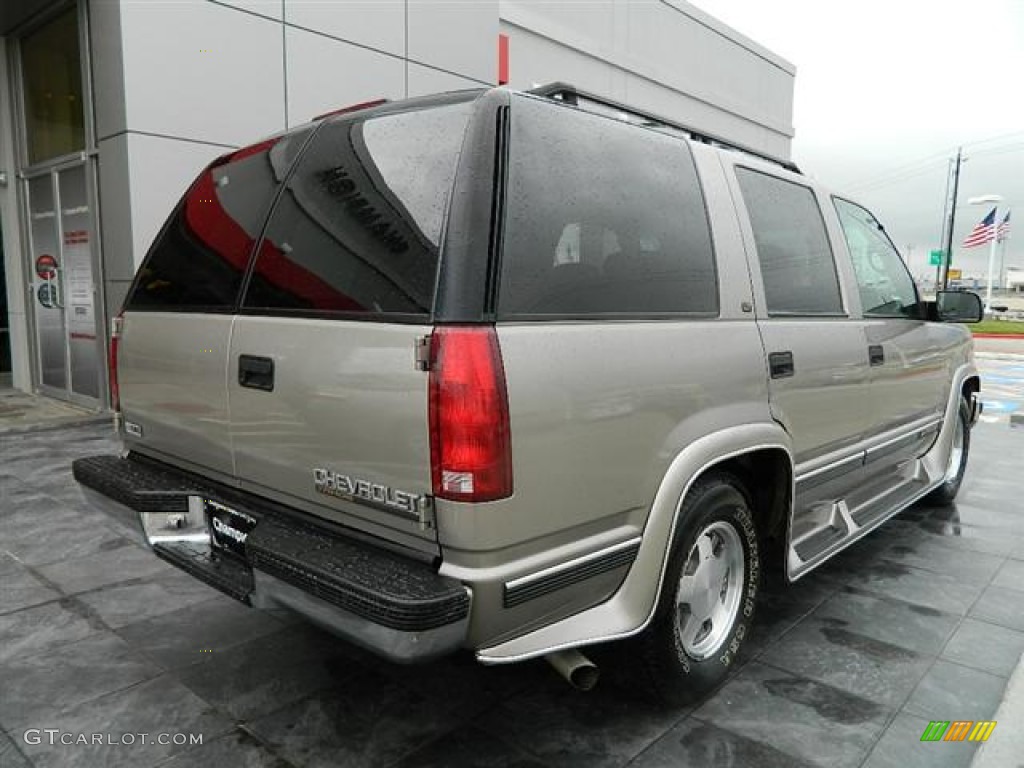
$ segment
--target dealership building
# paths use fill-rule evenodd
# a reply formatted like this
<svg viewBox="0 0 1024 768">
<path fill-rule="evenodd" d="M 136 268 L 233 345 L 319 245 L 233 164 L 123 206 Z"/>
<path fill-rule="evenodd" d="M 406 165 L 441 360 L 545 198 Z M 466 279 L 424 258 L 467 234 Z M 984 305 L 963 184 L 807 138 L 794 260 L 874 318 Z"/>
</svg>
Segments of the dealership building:
<svg viewBox="0 0 1024 768">
<path fill-rule="evenodd" d="M 551 2 L 500 0 L 343 0 L 2 0 L 0 18 L 0 386 L 35 392 L 97 410 L 107 407 L 106 348 L 110 317 L 116 314 L 148 246 L 187 185 L 212 158 L 349 104 L 500 84 L 525 89 L 559 80 L 779 158 L 790 156 L 794 68 L 791 64 L 682 0 L 610 0 Z"/>
</svg>

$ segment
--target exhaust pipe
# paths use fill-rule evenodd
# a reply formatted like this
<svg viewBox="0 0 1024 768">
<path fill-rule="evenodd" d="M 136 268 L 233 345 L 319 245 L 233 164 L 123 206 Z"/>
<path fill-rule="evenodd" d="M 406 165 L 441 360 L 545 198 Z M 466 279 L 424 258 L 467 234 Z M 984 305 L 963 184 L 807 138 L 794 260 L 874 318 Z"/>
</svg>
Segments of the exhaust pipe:
<svg viewBox="0 0 1024 768">
<path fill-rule="evenodd" d="M 580 652 L 575 649 L 569 649 L 548 654 L 544 656 L 545 660 L 565 679 L 576 689 L 584 692 L 592 690 L 598 682 L 600 674 L 598 667 Z"/>
</svg>

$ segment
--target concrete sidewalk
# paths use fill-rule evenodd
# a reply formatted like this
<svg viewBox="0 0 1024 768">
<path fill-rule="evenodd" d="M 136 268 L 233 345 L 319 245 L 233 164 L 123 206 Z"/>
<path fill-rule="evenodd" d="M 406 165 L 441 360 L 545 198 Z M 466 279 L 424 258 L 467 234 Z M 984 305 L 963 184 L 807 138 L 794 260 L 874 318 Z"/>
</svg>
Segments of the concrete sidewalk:
<svg viewBox="0 0 1024 768">
<path fill-rule="evenodd" d="M 980 748 L 971 764 L 971 768 L 1024 768 L 1024 657 L 1023 655 L 1004 693 L 1003 699 L 993 719 L 998 723 L 989 741 Z"/>
<path fill-rule="evenodd" d="M 111 420 L 111 414 L 86 409 L 51 398 L 35 395 L 12 389 L 1 389 L 0 394 L 0 436 L 7 436 L 49 429 L 70 427 L 102 422 Z"/>
</svg>

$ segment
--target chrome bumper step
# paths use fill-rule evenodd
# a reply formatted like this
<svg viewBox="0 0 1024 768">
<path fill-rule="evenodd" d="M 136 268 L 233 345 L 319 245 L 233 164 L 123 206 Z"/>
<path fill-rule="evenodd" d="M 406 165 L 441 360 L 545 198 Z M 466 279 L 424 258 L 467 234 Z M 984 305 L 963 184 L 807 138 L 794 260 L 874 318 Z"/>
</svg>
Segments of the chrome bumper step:
<svg viewBox="0 0 1024 768">
<path fill-rule="evenodd" d="M 439 574 L 432 565 L 349 537 L 303 513 L 275 511 L 265 500 L 148 460 L 99 455 L 73 462 L 75 480 L 104 500 L 128 507 L 137 513 L 147 540 L 157 556 L 241 602 L 259 607 L 275 600 L 286 604 L 354 641 L 397 661 L 411 661 L 459 648 L 469 623 L 470 592 L 462 583 Z M 218 545 L 210 530 L 206 509 L 228 510 L 252 523 L 235 550 Z M 259 594 L 263 583 L 268 594 Z"/>
</svg>

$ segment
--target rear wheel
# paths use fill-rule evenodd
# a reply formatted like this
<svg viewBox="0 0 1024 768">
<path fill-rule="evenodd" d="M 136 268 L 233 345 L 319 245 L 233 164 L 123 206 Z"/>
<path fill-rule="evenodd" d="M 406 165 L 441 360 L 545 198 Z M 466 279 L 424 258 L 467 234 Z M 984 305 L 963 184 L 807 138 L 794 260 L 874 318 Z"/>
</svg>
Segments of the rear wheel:
<svg viewBox="0 0 1024 768">
<path fill-rule="evenodd" d="M 704 695 L 723 681 L 750 629 L 759 588 L 761 564 L 757 534 L 746 493 L 736 477 L 719 472 L 698 481 L 687 494 L 681 513 L 659 603 L 653 621 L 638 640 L 639 656 L 653 689 L 664 699 L 672 703 L 686 703 Z"/>
<path fill-rule="evenodd" d="M 936 505 L 947 505 L 952 504 L 962 483 L 967 464 L 970 442 L 970 407 L 966 398 L 961 397 L 952 441 L 952 445 L 945 475 L 942 484 L 926 497 L 926 502 Z"/>
</svg>

